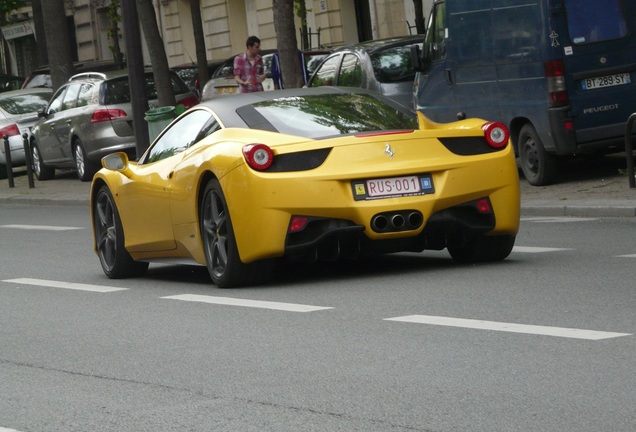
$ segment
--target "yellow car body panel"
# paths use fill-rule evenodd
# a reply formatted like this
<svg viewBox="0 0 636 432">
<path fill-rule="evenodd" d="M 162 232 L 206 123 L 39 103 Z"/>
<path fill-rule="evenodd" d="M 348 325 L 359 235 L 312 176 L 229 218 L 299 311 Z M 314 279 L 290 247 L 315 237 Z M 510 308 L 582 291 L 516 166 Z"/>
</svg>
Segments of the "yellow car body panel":
<svg viewBox="0 0 636 432">
<path fill-rule="evenodd" d="M 123 171 L 101 169 L 93 179 L 92 194 L 104 183 L 111 190 L 122 220 L 126 248 L 135 260 L 150 260 L 164 258 L 188 258 L 205 265 L 199 222 L 201 193 L 208 178 L 218 178 L 227 202 L 241 261 L 245 263 L 283 255 L 291 215 L 344 219 L 364 227 L 363 235 L 373 240 L 410 237 L 417 235 L 426 227 L 426 222 L 435 212 L 481 198 L 490 197 L 496 219 L 495 227 L 487 235 L 516 235 L 519 228 L 520 195 L 518 173 L 512 146 L 508 144 L 503 150 L 477 155 L 457 155 L 448 150 L 436 137 L 484 137 L 480 127 L 486 121 L 473 119 L 447 124 L 435 124 L 419 114 L 420 130 L 351 136 L 313 140 L 271 132 L 239 129 L 222 129 L 182 152 L 157 162 L 141 165 L 131 162 Z M 306 171 L 276 172 L 257 172 L 246 164 L 242 151 L 244 145 L 259 142 L 268 144 L 275 156 L 329 147 L 332 151 L 322 165 Z M 405 176 L 430 173 L 434 186 L 433 194 L 367 200 L 355 200 L 351 181 Z M 385 233 L 375 232 L 370 226 L 371 219 L 378 213 L 395 210 L 417 210 L 423 215 L 424 223 L 416 230 Z"/>
</svg>

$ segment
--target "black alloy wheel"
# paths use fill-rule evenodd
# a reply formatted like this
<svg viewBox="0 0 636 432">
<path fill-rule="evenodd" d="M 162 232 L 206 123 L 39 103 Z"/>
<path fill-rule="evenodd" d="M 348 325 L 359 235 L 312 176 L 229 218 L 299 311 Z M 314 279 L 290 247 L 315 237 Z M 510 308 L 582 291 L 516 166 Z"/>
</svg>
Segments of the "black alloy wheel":
<svg viewBox="0 0 636 432">
<path fill-rule="evenodd" d="M 471 263 L 497 261 L 503 260 L 509 256 L 513 249 L 516 238 L 514 235 L 500 235 L 496 236 L 478 236 L 463 244 L 452 242 L 448 244 L 447 248 L 451 256 L 455 261 L 463 263 Z"/>
<path fill-rule="evenodd" d="M 245 264 L 241 261 L 226 201 L 218 180 L 212 179 L 207 184 L 204 192 L 200 215 L 200 226 L 202 239 L 208 271 L 214 283 L 220 288 L 227 288 L 264 283 L 271 277 L 274 264 L 272 260 L 263 260 Z"/>
<path fill-rule="evenodd" d="M 98 192 L 93 205 L 93 223 L 96 249 L 104 272 L 109 278 L 116 279 L 129 277 L 142 274 L 148 269 L 148 262 L 135 262 L 125 248 L 124 235 L 120 217 L 111 193 L 107 186 L 102 186 Z"/>
</svg>

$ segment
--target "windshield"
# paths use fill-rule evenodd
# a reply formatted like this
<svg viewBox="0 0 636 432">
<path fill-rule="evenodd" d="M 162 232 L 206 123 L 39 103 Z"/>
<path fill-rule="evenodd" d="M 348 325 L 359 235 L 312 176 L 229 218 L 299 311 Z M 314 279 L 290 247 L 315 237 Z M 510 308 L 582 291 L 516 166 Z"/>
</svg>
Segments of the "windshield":
<svg viewBox="0 0 636 432">
<path fill-rule="evenodd" d="M 627 35 L 627 29 L 625 17 L 621 4 L 621 0 L 567 0 L 565 4 L 568 22 L 568 27 L 572 43 L 577 44 L 583 44 L 623 38 Z"/>
<path fill-rule="evenodd" d="M 323 94 L 318 95 L 289 97 L 254 104 L 251 108 L 261 114 L 278 132 L 310 138 L 319 138 L 336 135 L 387 130 L 418 129 L 417 119 L 413 113 L 398 108 L 367 94 Z M 244 116 L 250 128 L 263 128 Z"/>
</svg>

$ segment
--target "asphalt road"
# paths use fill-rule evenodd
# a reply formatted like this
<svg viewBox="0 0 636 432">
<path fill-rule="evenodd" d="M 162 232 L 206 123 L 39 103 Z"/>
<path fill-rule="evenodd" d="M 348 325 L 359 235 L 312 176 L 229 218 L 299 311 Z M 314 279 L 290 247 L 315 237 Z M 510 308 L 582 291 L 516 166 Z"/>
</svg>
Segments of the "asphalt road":
<svg viewBox="0 0 636 432">
<path fill-rule="evenodd" d="M 282 267 L 271 286 L 222 291 L 211 285 L 205 269 L 198 267 L 152 265 L 147 277 L 112 281 L 105 277 L 92 250 L 88 209 L 81 206 L 3 205 L 0 214 L 0 245 L 0 274 L 0 430 L 35 431 L 435 431 L 604 431 L 631 432 L 636 429 L 636 327 L 633 282 L 636 248 L 633 242 L 635 218 L 524 217 L 516 246 L 509 259 L 501 263 L 464 266 L 453 263 L 447 253 L 400 254 L 354 262 Z"/>
</svg>

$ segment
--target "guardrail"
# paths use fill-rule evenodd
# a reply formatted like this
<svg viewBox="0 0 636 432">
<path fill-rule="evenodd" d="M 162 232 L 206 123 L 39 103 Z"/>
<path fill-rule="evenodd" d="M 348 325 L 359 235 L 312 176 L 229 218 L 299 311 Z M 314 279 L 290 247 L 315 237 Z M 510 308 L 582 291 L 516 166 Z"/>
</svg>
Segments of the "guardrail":
<svg viewBox="0 0 636 432">
<path fill-rule="evenodd" d="M 11 152 L 9 140 L 9 136 L 5 134 L 4 139 L 4 144 L 6 164 L 6 172 L 10 189 L 15 187 L 13 172 L 13 165 L 11 156 Z M 28 138 L 28 134 L 22 134 L 25 157 L 25 162 L 28 180 L 29 188 L 34 188 L 34 181 L 33 177 L 31 155 L 29 143 Z"/>
<path fill-rule="evenodd" d="M 629 184 L 629 188 L 636 188 L 636 182 L 634 170 L 633 151 L 631 133 L 633 126 L 636 121 L 636 113 L 632 113 L 627 122 L 625 137 L 625 148 L 627 163 L 627 169 Z"/>
</svg>

